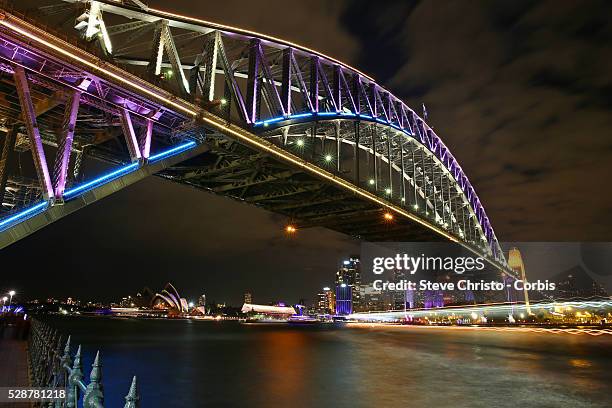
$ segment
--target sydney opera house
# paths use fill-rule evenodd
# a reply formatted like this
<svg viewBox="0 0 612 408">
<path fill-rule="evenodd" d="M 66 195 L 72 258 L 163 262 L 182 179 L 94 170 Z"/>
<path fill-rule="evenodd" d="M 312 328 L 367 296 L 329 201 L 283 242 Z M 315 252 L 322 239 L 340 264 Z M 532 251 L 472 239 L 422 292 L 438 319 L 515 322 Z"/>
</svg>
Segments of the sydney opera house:
<svg viewBox="0 0 612 408">
<path fill-rule="evenodd" d="M 175 287 L 171 283 L 167 283 L 162 291 L 154 295 L 151 304 L 154 309 L 163 310 L 167 310 L 169 315 L 179 315 L 188 313 L 189 309 L 186 299 L 181 297 Z"/>
</svg>

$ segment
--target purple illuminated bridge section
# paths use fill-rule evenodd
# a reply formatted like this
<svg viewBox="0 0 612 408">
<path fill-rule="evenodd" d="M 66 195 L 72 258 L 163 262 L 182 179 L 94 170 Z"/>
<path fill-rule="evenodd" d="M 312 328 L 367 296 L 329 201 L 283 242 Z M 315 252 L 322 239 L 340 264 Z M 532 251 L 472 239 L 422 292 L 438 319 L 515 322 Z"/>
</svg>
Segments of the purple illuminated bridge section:
<svg viewBox="0 0 612 408">
<path fill-rule="evenodd" d="M 38 200 L 20 208 L 15 202 L 1 203 L 11 209 L 0 222 L 6 231 L 41 212 L 47 212 L 101 186 L 170 157 L 205 146 L 205 152 L 184 162 L 154 167 L 160 177 L 247 202 L 286 216 L 299 227 L 323 226 L 368 240 L 419 240 L 440 239 L 456 241 L 507 270 L 506 263 L 490 221 L 474 189 L 455 157 L 433 129 L 402 101 L 363 72 L 322 53 L 267 35 L 147 7 L 141 1 L 26 1 L 15 10 L 3 9 L 0 15 L 0 68 L 11 81 L 0 92 L 6 96 L 0 110 L 7 117 L 0 180 L 2 189 L 18 180 L 10 175 L 10 157 L 13 149 L 30 150 L 33 158 L 32 172 L 39 184 Z M 90 180 L 80 180 L 80 165 L 89 159 L 114 164 L 108 173 Z M 381 225 L 381 210 L 395 214 L 393 225 Z M 76 23 L 58 33 L 47 27 L 65 27 L 66 20 Z M 24 16 L 19 8 L 38 11 Z"/>
</svg>

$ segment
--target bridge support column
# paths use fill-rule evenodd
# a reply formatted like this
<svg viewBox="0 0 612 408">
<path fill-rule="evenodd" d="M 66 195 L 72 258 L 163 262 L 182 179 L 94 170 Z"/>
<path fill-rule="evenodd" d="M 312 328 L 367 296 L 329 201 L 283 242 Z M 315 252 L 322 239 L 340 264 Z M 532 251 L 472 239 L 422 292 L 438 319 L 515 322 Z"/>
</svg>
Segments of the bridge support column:
<svg viewBox="0 0 612 408">
<path fill-rule="evenodd" d="M 130 155 L 132 161 L 137 161 L 141 159 L 142 155 L 140 150 L 139 145 L 133 126 L 131 118 L 129 111 L 125 107 L 121 111 L 121 123 L 124 135 L 128 148 Z"/>
<path fill-rule="evenodd" d="M 429 161 L 430 172 L 431 192 L 430 200 L 431 200 L 433 204 L 434 218 L 433 216 L 434 222 L 438 222 L 438 212 L 436 196 L 435 174 L 434 171 L 435 162 L 433 156 L 428 155 Z"/>
<path fill-rule="evenodd" d="M 150 151 L 151 143 L 153 132 L 153 126 L 154 124 L 152 120 L 147 120 L 145 129 L 139 141 L 138 145 L 142 155 L 143 159 L 148 159 L 150 155 Z"/>
<path fill-rule="evenodd" d="M 319 60 L 317 56 L 312 56 L 310 62 L 310 98 L 313 112 L 318 112 L 319 110 Z"/>
<path fill-rule="evenodd" d="M 260 106 L 261 86 L 259 77 L 260 67 L 259 49 L 260 45 L 259 40 L 255 39 L 251 41 L 249 52 L 248 79 L 247 80 L 247 109 L 249 120 L 253 123 L 258 120 Z"/>
<path fill-rule="evenodd" d="M 411 149 L 411 157 L 413 173 L 413 194 L 415 210 L 418 211 L 418 194 L 417 173 L 416 160 L 414 152 L 414 149 Z"/>
<path fill-rule="evenodd" d="M 391 131 L 387 130 L 386 140 L 387 144 L 388 171 L 388 187 L 387 187 L 390 191 L 389 198 L 391 199 L 393 196 L 393 163 L 392 159 L 391 140 Z"/>
<path fill-rule="evenodd" d="M 215 31 L 207 37 L 205 48 L 205 64 L 204 83 L 203 92 L 206 101 L 211 101 L 214 99 L 215 91 L 215 81 L 219 44 L 217 38 L 217 32 Z M 229 99 L 227 99 L 227 103 L 229 103 Z"/>
<path fill-rule="evenodd" d="M 1 213 L 6 187 L 8 180 L 8 176 L 14 161 L 15 154 L 14 150 L 18 128 L 15 124 L 6 133 L 6 134 L 0 158 L 0 213 Z"/>
<path fill-rule="evenodd" d="M 54 197 L 53 188 L 42 143 L 36 118 L 36 113 L 33 105 L 25 71 L 23 67 L 16 65 L 14 67 L 14 76 L 23 116 L 28 134 L 32 153 L 37 174 L 43 194 L 44 199 L 48 200 Z"/>
<path fill-rule="evenodd" d="M 336 120 L 335 127 L 335 140 L 336 144 L 335 148 L 336 152 L 336 171 L 339 175 L 340 174 L 341 170 L 341 149 L 340 128 L 340 122 Z"/>
<path fill-rule="evenodd" d="M 287 48 L 283 50 L 282 69 L 282 76 L 281 97 L 282 103 L 285 111 L 287 115 L 291 115 L 291 86 L 292 70 L 293 48 Z"/>
<path fill-rule="evenodd" d="M 360 122 L 356 120 L 355 125 L 355 134 L 354 157 L 354 166 L 355 166 L 354 170 L 355 184 L 357 187 L 361 187 L 360 180 L 360 147 L 359 149 L 360 141 Z"/>
<path fill-rule="evenodd" d="M 401 177 L 400 191 L 401 199 L 403 205 L 407 205 L 408 203 L 407 199 L 406 186 L 405 159 L 404 144 L 405 142 L 404 137 L 400 135 L 400 155 Z"/>
<path fill-rule="evenodd" d="M 373 170 L 374 174 L 373 175 L 374 184 L 375 191 L 378 191 L 378 170 L 377 161 L 378 163 L 377 154 L 376 138 L 377 136 L 376 126 L 377 125 L 373 124 L 371 130 L 371 146 L 373 153 L 372 159 L 373 161 Z"/>
<path fill-rule="evenodd" d="M 54 166 L 53 181 L 54 194 L 55 198 L 61 200 L 65 187 L 70 158 L 71 151 L 81 94 L 80 92 L 74 92 L 69 98 L 66 104 L 65 112 L 62 127 L 61 133 L 58 144 L 58 149 L 56 154 L 56 158 Z"/>
</svg>

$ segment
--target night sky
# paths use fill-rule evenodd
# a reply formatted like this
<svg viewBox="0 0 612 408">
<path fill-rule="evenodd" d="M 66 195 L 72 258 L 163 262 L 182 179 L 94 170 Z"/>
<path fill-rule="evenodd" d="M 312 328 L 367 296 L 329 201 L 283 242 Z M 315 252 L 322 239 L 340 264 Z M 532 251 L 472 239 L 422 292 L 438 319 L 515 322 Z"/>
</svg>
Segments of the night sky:
<svg viewBox="0 0 612 408">
<path fill-rule="evenodd" d="M 171 2 L 149 1 L 149 5 L 274 35 L 324 52 L 365 71 L 419 112 L 422 102 L 427 106 L 429 122 L 457 158 L 478 192 L 500 241 L 612 241 L 612 190 L 608 185 L 612 170 L 612 3 L 603 1 L 408 2 L 332 1 L 240 1 L 204 2 L 175 0 Z M 157 291 L 169 280 L 189 299 L 206 292 L 207 299 L 240 304 L 244 290 L 253 292 L 255 302 L 309 299 L 323 286 L 331 284 L 336 267 L 345 256 L 359 251 L 359 243 L 339 234 L 321 229 L 302 231 L 292 240 L 282 234 L 285 219 L 246 205 L 152 177 L 53 224 L 0 253 L 1 276 L 0 289 L 15 288 L 28 298 L 49 296 L 109 300 L 133 293 L 146 285 Z"/>
</svg>

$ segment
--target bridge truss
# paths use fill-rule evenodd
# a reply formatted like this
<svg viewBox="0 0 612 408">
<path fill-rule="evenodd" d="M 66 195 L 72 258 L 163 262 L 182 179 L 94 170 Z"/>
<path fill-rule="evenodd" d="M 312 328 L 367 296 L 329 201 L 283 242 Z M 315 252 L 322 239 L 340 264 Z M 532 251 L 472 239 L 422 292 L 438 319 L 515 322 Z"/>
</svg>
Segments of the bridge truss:
<svg viewBox="0 0 612 408">
<path fill-rule="evenodd" d="M 321 53 L 269 36 L 150 8 L 138 0 L 106 1 L 21 1 L 16 11 L 6 2 L 0 21 L 0 69 L 3 73 L 0 107 L 5 125 L 5 153 L 0 160 L 0 182 L 16 184 L 17 177 L 8 177 L 10 157 L 20 144 L 32 152 L 41 198 L 53 205 L 64 202 L 66 185 L 79 185 L 79 167 L 84 157 L 118 165 L 137 163 L 143 167 L 153 151 L 162 152 L 190 142 L 206 146 L 206 152 L 159 170 L 158 176 L 247 202 L 286 216 L 298 227 L 323 226 L 367 240 L 449 240 L 458 242 L 507 270 L 506 262 L 486 212 L 457 160 L 433 130 L 412 109 L 364 73 Z M 57 153 L 53 167 L 45 167 L 44 144 Z M 393 222 L 380 222 L 385 212 L 394 214 Z"/>
</svg>

